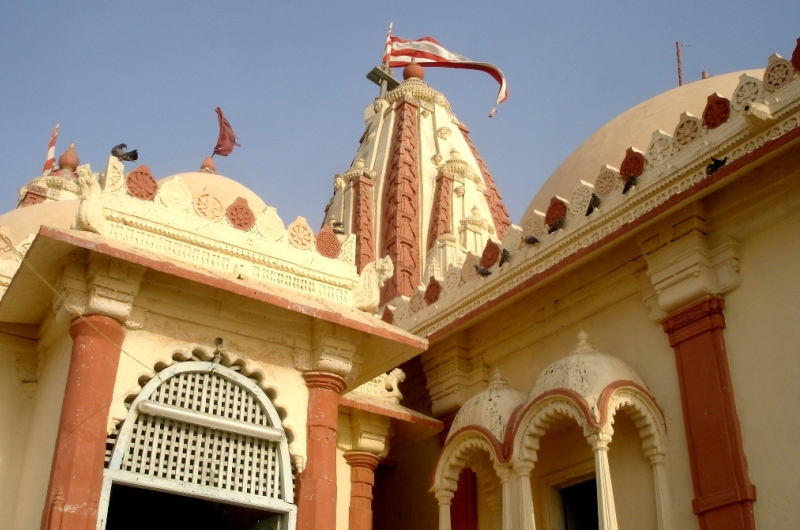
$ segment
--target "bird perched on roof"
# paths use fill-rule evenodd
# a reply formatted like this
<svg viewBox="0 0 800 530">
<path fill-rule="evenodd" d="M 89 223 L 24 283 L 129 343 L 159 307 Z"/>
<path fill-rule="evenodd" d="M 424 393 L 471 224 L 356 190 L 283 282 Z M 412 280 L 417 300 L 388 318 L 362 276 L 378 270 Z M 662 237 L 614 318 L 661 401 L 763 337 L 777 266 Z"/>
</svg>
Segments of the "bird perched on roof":
<svg viewBox="0 0 800 530">
<path fill-rule="evenodd" d="M 706 166 L 706 173 L 708 176 L 712 175 L 719 169 L 724 166 L 727 162 L 727 157 L 721 159 L 717 159 L 711 156 L 711 163 Z"/>
<path fill-rule="evenodd" d="M 637 182 L 637 178 L 635 174 L 634 173 L 630 173 L 627 180 L 626 180 L 622 193 L 626 195 L 631 188 L 636 186 Z"/>
<path fill-rule="evenodd" d="M 134 161 L 138 160 L 138 151 L 135 149 L 129 152 L 126 151 L 127 145 L 123 143 L 117 145 L 111 150 L 111 154 L 121 161 Z"/>
<path fill-rule="evenodd" d="M 529 236 L 524 237 L 524 242 L 529 245 L 533 245 L 540 242 L 535 236 L 531 235 Z"/>
<path fill-rule="evenodd" d="M 510 250 L 503 248 L 500 256 L 499 267 L 501 267 L 510 260 L 511 256 Z"/>
<path fill-rule="evenodd" d="M 491 275 L 492 273 L 489 269 L 483 268 L 476 264 L 474 266 L 476 270 L 476 271 L 480 276 L 485 277 Z"/>
<path fill-rule="evenodd" d="M 555 232 L 563 227 L 565 223 L 565 219 L 564 216 L 559 216 L 550 226 L 547 234 L 551 234 Z"/>
<path fill-rule="evenodd" d="M 590 216 L 593 212 L 600 204 L 600 197 L 593 192 L 590 200 L 587 209 L 585 216 Z"/>
</svg>

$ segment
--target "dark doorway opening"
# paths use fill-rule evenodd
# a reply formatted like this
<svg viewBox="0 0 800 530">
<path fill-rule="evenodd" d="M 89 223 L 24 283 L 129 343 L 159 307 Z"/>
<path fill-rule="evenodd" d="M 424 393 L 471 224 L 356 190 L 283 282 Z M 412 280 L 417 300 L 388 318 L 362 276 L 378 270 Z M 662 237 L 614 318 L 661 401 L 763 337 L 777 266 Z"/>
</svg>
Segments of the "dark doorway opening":
<svg viewBox="0 0 800 530">
<path fill-rule="evenodd" d="M 190 528 L 194 530 L 276 530 L 280 528 L 280 515 L 262 510 L 222 503 L 209 500 L 184 496 L 152 490 L 114 484 L 111 490 L 106 530 L 175 530 L 181 528 Z"/>
<path fill-rule="evenodd" d="M 588 481 L 579 483 L 562 489 L 560 491 L 562 502 L 565 530 L 598 530 L 599 526 L 598 515 L 597 496 L 596 481 L 593 479 Z"/>
</svg>

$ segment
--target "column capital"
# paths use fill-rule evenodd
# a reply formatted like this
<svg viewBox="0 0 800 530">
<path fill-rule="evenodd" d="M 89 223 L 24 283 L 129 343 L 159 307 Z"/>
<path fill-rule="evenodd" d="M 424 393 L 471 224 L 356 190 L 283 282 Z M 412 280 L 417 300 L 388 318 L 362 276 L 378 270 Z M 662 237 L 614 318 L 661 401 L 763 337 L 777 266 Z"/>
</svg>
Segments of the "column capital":
<svg viewBox="0 0 800 530">
<path fill-rule="evenodd" d="M 594 433 L 587 437 L 587 439 L 592 448 L 593 451 L 608 451 L 608 446 L 612 440 L 612 437 L 610 433 L 603 431 L 599 431 L 601 432 Z"/>
<path fill-rule="evenodd" d="M 374 471 L 377 467 L 381 459 L 378 455 L 364 451 L 348 451 L 343 454 L 345 460 L 351 467 L 366 468 Z"/>
<path fill-rule="evenodd" d="M 709 296 L 682 308 L 668 315 L 662 322 L 663 331 L 669 335 L 671 347 L 700 334 L 715 329 L 725 329 L 725 322 L 723 311 L 726 302 L 723 298 L 715 296 Z"/>
<path fill-rule="evenodd" d="M 513 464 L 513 468 L 516 473 L 521 476 L 530 477 L 531 473 L 534 468 L 534 464 L 532 462 L 524 461 L 519 461 Z"/>
<path fill-rule="evenodd" d="M 454 496 L 454 491 L 449 490 L 445 489 L 434 490 L 435 497 L 440 505 L 450 505 Z"/>
<path fill-rule="evenodd" d="M 333 373 L 321 371 L 309 371 L 302 374 L 302 376 L 306 383 L 307 388 L 312 389 L 325 389 L 333 391 L 339 394 L 346 388 L 346 382 L 344 378 L 339 375 Z"/>
</svg>

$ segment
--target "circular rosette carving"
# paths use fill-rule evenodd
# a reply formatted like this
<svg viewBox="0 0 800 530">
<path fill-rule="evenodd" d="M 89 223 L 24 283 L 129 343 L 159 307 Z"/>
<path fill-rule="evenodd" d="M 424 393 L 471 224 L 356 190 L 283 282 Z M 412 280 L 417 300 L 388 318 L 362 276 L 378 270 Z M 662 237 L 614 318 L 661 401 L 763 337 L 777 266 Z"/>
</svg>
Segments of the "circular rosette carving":
<svg viewBox="0 0 800 530">
<path fill-rule="evenodd" d="M 545 224 L 550 227 L 558 218 L 562 218 L 566 219 L 567 207 L 567 202 L 557 196 L 552 198 L 545 215 Z"/>
<path fill-rule="evenodd" d="M 682 116 L 681 120 L 675 131 L 674 138 L 674 147 L 678 150 L 683 149 L 699 137 L 701 129 L 701 121 L 685 112 Z M 621 170 L 620 172 L 623 178 L 627 175 Z"/>
<path fill-rule="evenodd" d="M 630 147 L 626 151 L 626 155 L 620 167 L 620 174 L 623 180 L 627 181 L 627 180 L 631 174 L 635 177 L 641 176 L 644 171 L 645 159 L 642 153 Z"/>
<path fill-rule="evenodd" d="M 545 232 L 543 224 L 543 217 L 539 212 L 535 212 L 523 219 L 521 227 L 523 232 L 523 236 L 533 236 L 538 238 L 543 235 Z"/>
<path fill-rule="evenodd" d="M 429 283 L 425 291 L 424 298 L 427 305 L 432 305 L 438 301 L 441 293 L 442 287 L 441 283 L 433 276 L 431 276 Z"/>
<path fill-rule="evenodd" d="M 461 282 L 461 272 L 457 267 L 451 266 L 446 274 L 445 279 L 444 287 L 447 292 L 451 293 L 458 289 Z"/>
<path fill-rule="evenodd" d="M 477 255 L 473 254 L 469 252 L 465 260 L 461 270 L 461 277 L 466 283 L 479 276 L 474 266 L 479 265 L 480 259 Z"/>
<path fill-rule="evenodd" d="M 239 197 L 226 209 L 225 216 L 234 228 L 244 231 L 247 231 L 251 229 L 255 223 L 255 216 L 253 212 L 249 207 L 246 199 Z"/>
<path fill-rule="evenodd" d="M 194 210 L 199 217 L 215 222 L 221 220 L 225 212 L 222 204 L 215 192 L 205 191 L 194 200 Z"/>
<path fill-rule="evenodd" d="M 184 211 L 188 209 L 192 202 L 191 192 L 180 177 L 174 177 L 173 179 L 163 184 L 156 195 L 156 202 L 168 209 L 176 211 Z"/>
<path fill-rule="evenodd" d="M 314 241 L 314 236 L 312 230 L 308 225 L 306 219 L 302 217 L 298 217 L 295 221 L 290 224 L 287 230 L 289 241 L 294 247 L 300 250 L 305 250 L 310 249 Z"/>
<path fill-rule="evenodd" d="M 415 313 L 421 310 L 425 307 L 424 294 L 421 290 L 415 290 L 414 294 L 411 298 L 409 304 L 409 308 L 411 313 Z"/>
<path fill-rule="evenodd" d="M 731 109 L 729 100 L 716 93 L 709 95 L 703 114 L 703 124 L 709 129 L 715 129 L 724 123 L 729 119 Z"/>
<path fill-rule="evenodd" d="M 792 77 L 793 73 L 793 68 L 791 63 L 785 59 L 775 56 L 766 69 L 763 78 L 763 85 L 764 89 L 771 92 L 779 89 L 788 84 Z"/>
<path fill-rule="evenodd" d="M 340 254 L 339 259 L 347 263 L 351 264 L 355 264 L 355 251 L 356 239 L 354 234 L 351 234 L 348 238 L 342 245 Z"/>
<path fill-rule="evenodd" d="M 658 130 L 653 135 L 647 154 L 648 161 L 653 165 L 659 164 L 671 155 L 672 151 L 673 138 L 662 131 Z"/>
<path fill-rule="evenodd" d="M 158 191 L 158 185 L 148 166 L 140 166 L 128 174 L 125 180 L 125 186 L 130 196 L 137 198 L 141 200 L 149 201 L 154 199 Z"/>
<path fill-rule="evenodd" d="M 323 256 L 329 258 L 334 259 L 338 257 L 341 251 L 341 244 L 336 235 L 333 231 L 331 226 L 326 225 L 323 229 L 318 232 L 315 238 L 317 252 Z"/>
<path fill-rule="evenodd" d="M 732 106 L 739 111 L 745 105 L 754 101 L 760 97 L 762 89 L 760 81 L 745 74 L 742 77 L 733 97 Z"/>
<path fill-rule="evenodd" d="M 491 240 L 487 240 L 486 244 L 481 256 L 480 262 L 480 266 L 486 269 L 490 268 L 496 264 L 501 252 L 501 249 L 499 245 Z"/>
<path fill-rule="evenodd" d="M 256 221 L 256 226 L 259 234 L 266 239 L 270 241 L 276 241 L 282 237 L 284 233 L 284 226 L 283 222 L 277 214 L 275 207 L 267 207 L 259 216 Z"/>
<path fill-rule="evenodd" d="M 577 188 L 570 198 L 570 202 L 568 208 L 570 216 L 585 216 L 587 210 L 592 197 L 593 189 L 588 185 L 584 183 Z"/>
</svg>

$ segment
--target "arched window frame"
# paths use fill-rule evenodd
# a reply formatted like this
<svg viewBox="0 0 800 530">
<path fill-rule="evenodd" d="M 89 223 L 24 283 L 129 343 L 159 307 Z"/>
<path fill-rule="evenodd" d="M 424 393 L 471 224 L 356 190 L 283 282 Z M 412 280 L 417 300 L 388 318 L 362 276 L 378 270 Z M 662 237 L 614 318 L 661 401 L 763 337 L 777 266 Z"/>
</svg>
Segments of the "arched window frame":
<svg viewBox="0 0 800 530">
<path fill-rule="evenodd" d="M 161 371 L 152 378 L 133 401 L 119 432 L 108 467 L 104 473 L 103 487 L 98 512 L 97 530 L 105 530 L 112 483 L 121 484 L 152 489 L 187 496 L 261 509 L 282 515 L 281 524 L 282 530 L 295 530 L 297 508 L 294 502 L 294 489 L 287 437 L 279 416 L 272 402 L 255 381 L 231 369 L 214 362 L 190 361 L 177 363 Z M 281 492 L 278 498 L 268 497 L 214 487 L 187 483 L 171 479 L 136 473 L 121 470 L 122 460 L 129 447 L 133 428 L 140 414 L 140 404 L 149 399 L 158 388 L 172 378 L 189 372 L 200 373 L 213 373 L 242 387 L 261 405 L 271 428 L 284 434 L 278 444 L 276 457 L 277 477 Z"/>
</svg>

